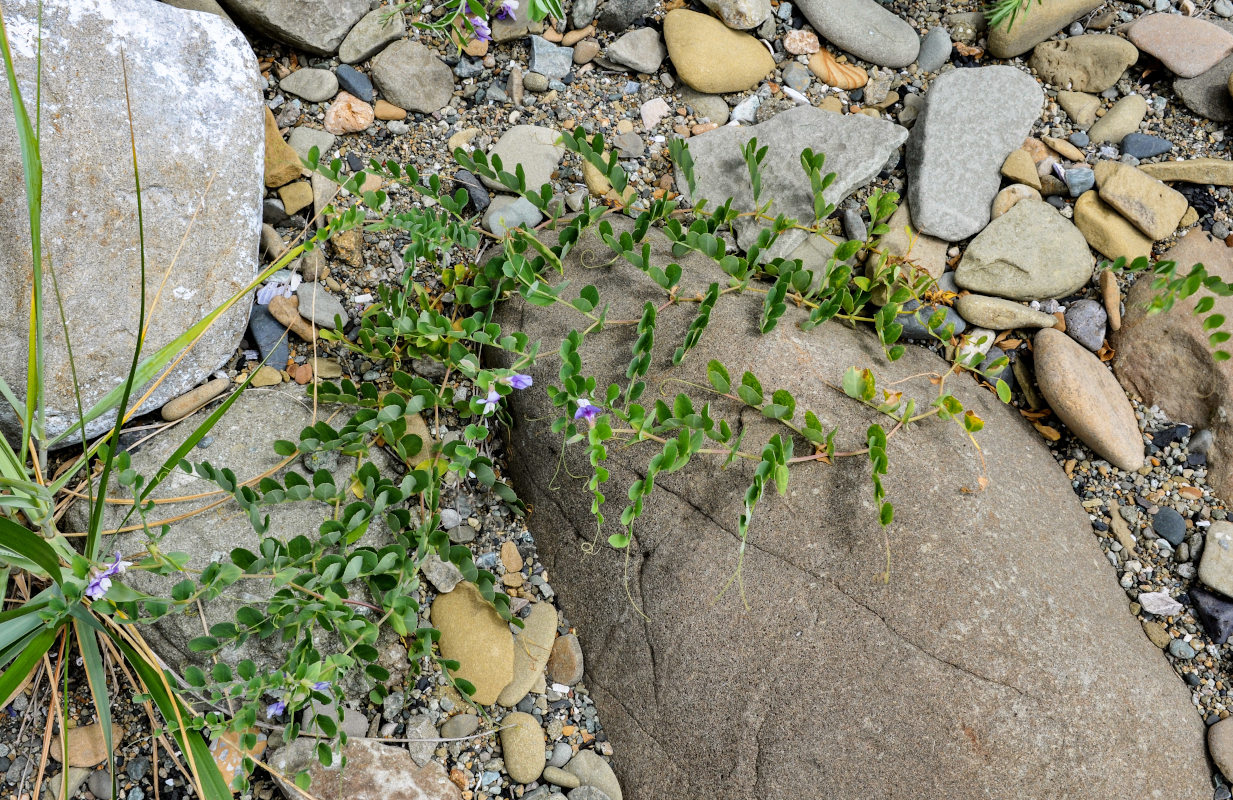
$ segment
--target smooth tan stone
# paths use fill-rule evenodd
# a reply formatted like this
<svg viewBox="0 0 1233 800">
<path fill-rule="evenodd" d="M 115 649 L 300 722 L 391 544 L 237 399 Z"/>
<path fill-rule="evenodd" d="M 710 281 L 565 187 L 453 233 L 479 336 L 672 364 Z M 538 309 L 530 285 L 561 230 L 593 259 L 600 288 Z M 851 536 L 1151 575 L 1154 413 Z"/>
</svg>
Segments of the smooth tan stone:
<svg viewBox="0 0 1233 800">
<path fill-rule="evenodd" d="M 1031 9 L 1022 9 L 1009 29 L 1003 24 L 989 31 L 987 38 L 989 54 L 997 58 L 1010 58 L 1022 54 L 1103 4 L 1103 0 L 1050 0 L 1042 4 L 1033 3 Z"/>
<path fill-rule="evenodd" d="M 1016 183 L 1002 189 L 995 197 L 991 211 L 991 219 L 995 219 L 1008 211 L 1021 200 L 1029 199 L 1042 200 L 1041 194 L 1038 190 L 1021 183 Z"/>
<path fill-rule="evenodd" d="M 665 16 L 663 26 L 664 40 L 678 75 L 685 84 L 700 92 L 719 94 L 746 90 L 754 87 L 774 69 L 775 63 L 768 50 L 753 36 L 732 30 L 713 16 L 676 8 Z"/>
<path fill-rule="evenodd" d="M 259 388 L 277 385 L 283 383 L 283 376 L 281 370 L 269 365 L 263 365 L 258 368 L 250 383 L 251 386 Z"/>
<path fill-rule="evenodd" d="M 1011 300 L 974 294 L 965 294 L 955 300 L 954 308 L 965 321 L 977 326 L 997 331 L 1024 328 L 1053 328 L 1058 320 L 1051 315 L 1031 308 Z"/>
<path fill-rule="evenodd" d="M 221 394 L 229 387 L 230 381 L 226 378 L 216 378 L 169 402 L 162 406 L 160 413 L 163 419 L 167 421 L 172 421 L 180 419 L 186 416 Z"/>
<path fill-rule="evenodd" d="M 1037 385 L 1054 412 L 1078 438 L 1099 455 L 1121 469 L 1131 471 L 1139 469 L 1144 462 L 1144 445 L 1131 404 L 1118 382 L 1098 357 L 1066 335 L 1054 329 L 1041 329 L 1033 339 Z"/>
<path fill-rule="evenodd" d="M 309 181 L 297 181 L 279 188 L 278 193 L 283 203 L 285 212 L 289 215 L 293 215 L 310 206 L 313 201 L 313 191 Z"/>
<path fill-rule="evenodd" d="M 556 635 L 557 621 L 557 611 L 550 603 L 541 602 L 533 605 L 521 631 L 514 636 L 513 678 L 502 690 L 497 699 L 498 705 L 513 708 L 525 697 L 537 680 L 543 677 Z"/>
<path fill-rule="evenodd" d="M 1036 165 L 1030 153 L 1021 148 L 1011 152 L 1001 167 L 1001 174 L 1013 182 L 1026 185 L 1038 191 L 1042 188 Z"/>
<path fill-rule="evenodd" d="M 482 705 L 491 705 L 513 677 L 514 649 L 513 637 L 507 624 L 471 582 L 464 582 L 457 585 L 453 591 L 439 596 L 433 601 L 430 614 L 432 625 L 441 632 L 439 646 L 443 657 L 459 662 L 459 669 L 453 674 L 472 683 L 476 690 L 472 699 Z"/>
<path fill-rule="evenodd" d="M 1064 158 L 1073 162 L 1084 162 L 1084 153 L 1067 140 L 1046 136 L 1042 137 L 1045 144 Z"/>
<path fill-rule="evenodd" d="M 1173 234 L 1188 207 L 1187 199 L 1180 193 L 1135 167 L 1115 161 L 1102 161 L 1095 166 L 1095 177 L 1100 198 L 1119 212 L 1151 239 L 1158 241 Z"/>
<path fill-rule="evenodd" d="M 528 713 L 520 712 L 512 712 L 501 719 L 499 734 L 506 771 L 513 782 L 524 784 L 538 780 L 543 772 L 546 765 L 545 750 L 546 734 L 535 717 Z"/>
<path fill-rule="evenodd" d="M 378 99 L 375 104 L 374 111 L 376 119 L 385 120 L 400 120 L 405 119 L 408 113 L 406 110 L 392 104 L 382 99 Z"/>
<path fill-rule="evenodd" d="M 1111 260 L 1123 256 L 1132 261 L 1140 256 L 1150 257 L 1153 242 L 1117 211 L 1101 200 L 1096 190 L 1089 190 L 1078 198 L 1074 207 L 1073 221 L 1091 247 Z"/>
<path fill-rule="evenodd" d="M 1081 92 L 1067 91 L 1058 91 L 1057 96 L 1058 103 L 1079 129 L 1087 130 L 1097 121 L 1097 112 L 1102 106 L 1100 98 L 1094 95 Z"/>
<path fill-rule="evenodd" d="M 1102 300 L 1107 316 L 1108 327 L 1113 331 L 1119 331 L 1121 326 L 1120 289 L 1113 271 L 1105 268 L 1099 275 L 1099 286 L 1101 290 Z"/>
<path fill-rule="evenodd" d="M 1233 185 L 1233 161 L 1225 159 L 1204 157 L 1180 161 L 1170 161 L 1139 165 L 1142 171 L 1161 181 L 1176 181 L 1227 186 Z"/>
<path fill-rule="evenodd" d="M 1088 132 L 1092 143 L 1119 142 L 1128 134 L 1137 131 L 1147 112 L 1147 102 L 1141 95 L 1135 94 L 1123 97 L 1102 117 L 1091 126 Z"/>
</svg>

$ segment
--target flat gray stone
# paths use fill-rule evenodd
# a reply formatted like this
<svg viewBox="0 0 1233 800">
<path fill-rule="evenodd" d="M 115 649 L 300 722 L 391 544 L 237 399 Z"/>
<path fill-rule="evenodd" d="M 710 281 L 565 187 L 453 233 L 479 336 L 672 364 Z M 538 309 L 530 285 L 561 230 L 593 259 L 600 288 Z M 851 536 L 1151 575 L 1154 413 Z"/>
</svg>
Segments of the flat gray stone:
<svg viewBox="0 0 1233 800">
<path fill-rule="evenodd" d="M 1233 100 L 1228 89 L 1228 80 L 1233 71 L 1233 56 L 1229 56 L 1221 61 L 1213 68 L 1195 77 L 1186 79 L 1180 78 L 1174 80 L 1174 89 L 1188 109 L 1207 119 L 1218 122 L 1233 122 Z"/>
<path fill-rule="evenodd" d="M 807 174 L 801 169 L 799 155 L 806 146 L 826 155 L 825 172 L 836 172 L 837 178 L 824 194 L 828 202 L 838 205 L 849 194 L 873 179 L 908 136 L 907 130 L 888 121 L 860 115 L 841 115 L 805 105 L 784 111 L 762 124 L 746 127 L 722 127 L 690 139 L 690 151 L 695 163 L 696 190 L 692 198 L 695 203 L 706 197 L 714 206 L 734 197 L 734 208 L 747 209 L 754 205 L 747 169 L 740 148 L 753 137 L 770 149 L 762 165 L 762 200 L 774 199 L 770 214 L 782 213 L 810 224 L 813 220 L 813 195 Z M 736 223 L 738 243 L 748 249 L 764 225 L 744 218 Z M 789 231 L 781 235 L 771 253 L 789 253 L 806 239 L 804 231 Z M 687 192 L 687 182 L 678 167 L 675 184 Z"/>
<path fill-rule="evenodd" d="M 315 323 L 317 327 L 333 330 L 339 329 L 335 323 L 335 316 L 340 317 L 344 328 L 349 322 L 349 317 L 340 300 L 333 296 L 318 282 L 305 282 L 298 287 L 299 309 L 301 316 Z"/>
<path fill-rule="evenodd" d="M 73 0 L 43 1 L 41 158 L 44 171 L 42 225 L 44 266 L 53 264 L 65 304 L 85 408 L 89 409 L 124 381 L 135 344 L 139 295 L 136 202 L 120 49 L 125 53 L 142 182 L 149 303 L 166 267 L 173 265 L 144 345 L 144 354 L 151 355 L 247 285 L 256 273 L 262 211 L 264 114 L 255 55 L 239 30 L 224 18 L 143 0 L 84 3 Z M 24 397 L 31 258 L 21 163 L 8 91 L 0 99 L 0 175 L 10 191 L 0 210 L 0 377 Z M 247 323 L 249 301 L 243 299 L 221 316 L 140 408 L 151 411 L 198 385 L 232 356 Z M 44 341 L 46 389 L 44 425 L 50 436 L 63 432 L 78 419 L 67 353 L 53 298 L 48 287 Z M 27 109 L 34 115 L 35 36 L 39 4 L 34 0 L 4 3 L 4 15 Z M 0 402 L 0 429 L 12 435 L 17 424 L 7 403 Z M 91 437 L 112 426 L 114 413 L 87 424 Z"/>
<path fill-rule="evenodd" d="M 969 245 L 955 272 L 955 279 L 959 286 L 973 292 L 1018 300 L 1054 298 L 1069 295 L 1085 285 L 1092 275 L 1093 260 L 1085 240 L 1079 230 L 1047 202 L 1025 198 L 989 224 Z"/>
<path fill-rule="evenodd" d="M 384 99 L 403 109 L 425 113 L 435 112 L 448 104 L 454 88 L 454 75 L 452 70 L 428 48 L 418 42 L 407 39 L 391 45 L 373 58 L 370 69 L 372 80 Z"/>
<path fill-rule="evenodd" d="M 317 103 L 325 102 L 337 94 L 339 86 L 337 79 L 332 71 L 326 69 L 304 68 L 292 73 L 279 82 L 279 88 L 286 92 L 302 98 L 310 102 Z"/>
<path fill-rule="evenodd" d="M 565 147 L 560 142 L 561 134 L 552 128 L 529 125 L 517 125 L 508 129 L 489 152 L 488 156 L 491 164 L 492 155 L 500 156 L 503 171 L 514 174 L 519 163 L 523 168 L 527 188 L 537 190 L 544 184 L 551 181 L 551 177 L 565 153 Z M 497 191 L 510 191 L 497 181 L 480 176 L 484 184 Z"/>
<path fill-rule="evenodd" d="M 630 68 L 637 72 L 647 74 L 655 74 L 667 56 L 667 50 L 658 32 L 651 28 L 642 28 L 625 34 L 608 46 L 606 56 L 610 61 Z"/>
<path fill-rule="evenodd" d="M 293 129 L 288 137 L 288 143 L 301 159 L 307 159 L 312 147 L 317 147 L 320 160 L 328 160 L 332 155 L 333 145 L 335 141 L 335 136 L 326 131 L 302 126 Z"/>
<path fill-rule="evenodd" d="M 355 64 L 372 57 L 388 44 L 400 39 L 407 33 L 402 11 L 392 11 L 392 6 L 382 6 L 366 14 L 347 35 L 339 47 L 338 52 L 339 59 L 342 63 Z"/>
<path fill-rule="evenodd" d="M 940 26 L 932 29 L 926 35 L 922 37 L 917 62 L 920 69 L 926 72 L 935 72 L 948 62 L 951 54 L 953 45 L 950 35 L 946 29 Z"/>
<path fill-rule="evenodd" d="M 335 53 L 349 31 L 371 9 L 368 0 L 332 0 L 313 4 L 307 10 L 303 0 L 221 0 L 236 18 L 269 37 L 317 55 L 331 55 Z"/>
<path fill-rule="evenodd" d="M 1039 84 L 1029 75 L 1011 66 L 995 66 L 969 69 L 957 69 L 937 77 L 930 88 L 907 145 L 908 196 L 918 230 L 951 241 L 960 241 L 978 232 L 989 222 L 991 206 L 1000 186 L 1000 170 L 1007 156 L 1022 145 L 1043 106 L 1044 94 Z"/>
<path fill-rule="evenodd" d="M 531 36 L 531 52 L 529 64 L 530 70 L 550 78 L 565 78 L 573 68 L 573 48 L 556 45 L 540 36 Z"/>
<path fill-rule="evenodd" d="M 800 0 L 797 6 L 818 33 L 835 46 L 861 59 L 880 66 L 897 68 L 907 66 L 917 59 L 920 43 L 917 33 L 909 24 L 875 0 Z"/>
<path fill-rule="evenodd" d="M 483 225 L 488 230 L 498 236 L 503 236 L 507 230 L 520 226 L 531 227 L 539 223 L 543 218 L 542 213 L 523 197 L 514 197 L 507 195 L 498 195 L 491 203 L 482 218 Z"/>
<path fill-rule="evenodd" d="M 700 93 L 682 83 L 680 91 L 680 100 L 692 109 L 696 118 L 705 118 L 721 126 L 727 124 L 731 110 L 721 95 Z"/>
</svg>

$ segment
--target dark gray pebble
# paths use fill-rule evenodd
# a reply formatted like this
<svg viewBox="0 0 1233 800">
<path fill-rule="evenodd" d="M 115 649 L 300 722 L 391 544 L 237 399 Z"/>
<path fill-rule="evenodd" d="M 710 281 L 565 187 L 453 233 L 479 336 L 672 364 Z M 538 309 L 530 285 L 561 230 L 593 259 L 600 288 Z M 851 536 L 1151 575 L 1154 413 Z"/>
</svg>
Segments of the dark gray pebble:
<svg viewBox="0 0 1233 800">
<path fill-rule="evenodd" d="M 915 300 L 911 300 L 902 307 L 906 311 L 914 311 L 914 314 L 903 314 L 897 317 L 897 321 L 903 326 L 902 338 L 921 340 L 936 338 L 930 333 L 927 323 L 938 307 L 933 305 L 928 305 L 918 308 L 919 302 Z M 957 335 L 966 330 L 966 323 L 951 307 L 942 306 L 945 316 L 942 324 L 936 331 L 937 335 L 947 339 L 946 330 L 949 324 L 954 326 L 950 334 Z"/>
<path fill-rule="evenodd" d="M 1173 145 L 1170 141 L 1161 137 L 1135 132 L 1126 135 L 1121 142 L 1121 146 L 1123 153 L 1139 159 L 1148 158 L 1166 153 L 1172 149 Z"/>
<path fill-rule="evenodd" d="M 250 312 L 249 327 L 249 335 L 256 344 L 262 359 L 266 364 L 280 370 L 286 365 L 288 357 L 288 349 L 286 338 L 287 329 L 272 316 L 266 306 L 254 303 Z"/>
<path fill-rule="evenodd" d="M 341 65 L 335 69 L 335 75 L 342 90 L 347 92 L 365 102 L 371 103 L 373 99 L 373 86 L 371 80 L 365 75 L 349 65 Z"/>
<path fill-rule="evenodd" d="M 1107 314 L 1100 302 L 1089 299 L 1084 299 L 1070 304 L 1065 314 L 1066 334 L 1092 352 L 1100 350 L 1105 337 Z"/>
<path fill-rule="evenodd" d="M 1186 535 L 1186 526 L 1184 518 L 1176 511 L 1167 507 L 1162 507 L 1155 516 L 1152 527 L 1157 534 L 1175 547 L 1181 544 Z"/>
<path fill-rule="evenodd" d="M 1188 593 L 1194 605 L 1197 617 L 1204 629 L 1216 644 L 1224 644 L 1233 632 L 1233 602 L 1197 586 L 1191 588 Z"/>
</svg>

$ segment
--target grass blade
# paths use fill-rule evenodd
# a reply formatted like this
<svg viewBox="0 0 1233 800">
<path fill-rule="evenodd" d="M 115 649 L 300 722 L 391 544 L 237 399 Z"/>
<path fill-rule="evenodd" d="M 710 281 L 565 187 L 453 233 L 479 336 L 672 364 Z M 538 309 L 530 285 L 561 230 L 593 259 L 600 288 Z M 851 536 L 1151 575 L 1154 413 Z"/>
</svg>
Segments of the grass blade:
<svg viewBox="0 0 1233 800">
<path fill-rule="evenodd" d="M 37 436 L 35 409 L 43 406 L 42 361 L 42 267 L 41 234 L 42 184 L 43 177 L 38 138 L 32 126 L 18 85 L 3 14 L 0 12 L 0 54 L 3 58 L 14 113 L 23 169 L 32 252 L 32 301 L 28 340 L 26 405 L 21 446 L 21 459 L 23 464 L 29 454 L 29 442 L 32 434 Z M 41 57 L 41 28 L 39 34 Z"/>
<path fill-rule="evenodd" d="M 52 580 L 58 584 L 62 584 L 60 562 L 55 552 L 41 537 L 7 518 L 0 517 L 0 548 L 14 553 L 36 564 Z"/>
<path fill-rule="evenodd" d="M 131 156 L 135 188 L 138 234 L 140 297 L 138 312 L 137 338 L 129 370 L 124 383 L 119 408 L 126 408 L 133 388 L 144 339 L 146 304 L 146 266 L 141 186 L 127 75 L 126 59 L 121 51 L 121 62 L 130 139 Z M 99 532 L 106 491 L 101 489 L 92 506 L 84 553 L 90 560 L 96 560 L 98 555 Z M 119 450 L 119 446 L 108 447 L 99 481 L 100 487 L 106 487 Z M 126 419 L 124 414 L 118 414 L 110 438 L 118 446 L 120 433 Z"/>
<path fill-rule="evenodd" d="M 36 633 L 28 639 L 4 672 L 0 676 L 0 698 L 8 698 L 25 679 L 33 668 L 54 643 L 59 632 L 59 627 L 46 627 Z"/>
<path fill-rule="evenodd" d="M 98 623 L 91 619 L 78 605 L 74 612 L 73 629 L 76 637 L 97 717 L 97 722 L 101 725 L 107 757 L 107 767 L 112 783 L 112 797 L 116 796 L 114 757 L 114 744 L 112 740 L 112 722 L 106 676 L 101 653 L 97 638 L 99 634 Z M 89 620 L 90 625 L 83 625 L 79 616 Z"/>
</svg>

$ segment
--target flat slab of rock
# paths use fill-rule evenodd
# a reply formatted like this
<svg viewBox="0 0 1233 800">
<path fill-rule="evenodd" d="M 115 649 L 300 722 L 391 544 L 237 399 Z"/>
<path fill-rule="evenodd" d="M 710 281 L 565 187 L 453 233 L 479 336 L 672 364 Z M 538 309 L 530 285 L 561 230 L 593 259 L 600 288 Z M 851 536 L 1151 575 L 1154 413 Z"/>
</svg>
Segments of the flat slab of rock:
<svg viewBox="0 0 1233 800">
<path fill-rule="evenodd" d="M 1040 797 L 1202 797 L 1211 791 L 1202 727 L 1185 687 L 1126 610 L 1126 599 L 1091 533 L 1091 523 L 1040 436 L 991 393 L 959 380 L 953 391 L 986 422 L 979 438 L 990 484 L 983 492 L 963 493 L 982 473 L 978 454 L 950 425 L 921 425 L 889 439 L 888 497 L 896 502 L 889 584 L 879 581 L 886 558 L 863 459 L 794 470 L 786 498 L 767 491 L 754 514 L 742 568 L 747 610 L 733 588 L 715 605 L 717 593 L 737 569 L 737 523 L 754 464 L 737 463 L 725 470 L 700 455 L 680 472 L 660 475 L 630 555 L 604 548 L 584 559 L 579 548 L 596 535 L 587 494 L 554 490 L 561 440 L 547 433 L 558 412 L 539 390 L 514 397 L 510 450 L 517 490 L 537 508 L 530 521 L 542 557 L 587 654 L 587 684 L 620 755 L 613 763 L 626 798 L 708 797 L 717 800 L 810 796 L 868 798 L 872 786 L 888 797 L 982 800 L 1015 796 L 1025 785 Z M 667 378 L 704 382 L 707 360 L 719 358 L 735 376 L 751 369 L 768 388 L 784 389 L 839 428 L 837 448 L 863 446 L 865 429 L 876 417 L 857 403 L 837 403 L 826 383 L 839 383 L 847 366 L 873 367 L 881 384 L 947 369 L 945 363 L 924 348 L 910 348 L 898 362 L 885 363 L 873 334 L 830 323 L 807 334 L 795 327 L 805 313 L 792 307 L 768 337 L 755 333 L 761 297 L 724 296 L 697 348 L 671 369 L 672 344 L 681 340 L 697 309 L 675 305 L 661 310 L 649 380 L 652 392 Z M 606 246 L 587 233 L 567 259 L 565 278 L 596 286 L 611 315 L 630 319 L 664 296 L 639 269 L 619 263 L 588 270 L 579 265 L 611 259 Z M 583 350 L 583 369 L 603 384 L 623 380 L 636 330 L 610 326 Z M 548 342 L 576 326 L 576 315 L 514 302 L 502 306 L 497 320 Z M 614 520 L 652 450 L 611 448 L 605 516 Z M 651 232 L 652 260 L 682 263 L 686 295 L 729 278 L 706 258 L 673 258 L 666 238 Z M 781 427 L 711 395 L 712 414 L 743 423 L 746 447 L 765 441 Z M 920 376 L 895 387 L 923 400 L 937 391 Z M 573 474 L 588 474 L 585 449 L 570 447 L 563 458 Z M 553 384 L 557 366 L 544 361 L 535 377 Z M 1085 647 L 1058 647 L 1076 630 L 1084 631 Z M 866 734 L 835 720 L 872 720 Z M 1168 748 L 1142 731 L 1168 730 Z M 705 731 L 706 736 L 677 736 L 680 730 Z"/>
<path fill-rule="evenodd" d="M 1029 63 L 1042 79 L 1056 87 L 1077 92 L 1101 92 L 1115 85 L 1126 69 L 1137 61 L 1139 53 L 1134 45 L 1116 36 L 1104 34 L 1088 34 L 1057 41 L 1044 42 L 1036 46 Z"/>
<path fill-rule="evenodd" d="M 249 283 L 257 269 L 263 180 L 264 114 L 255 55 L 241 33 L 224 18 L 140 0 L 93 5 L 67 0 L 44 0 L 42 82 L 43 258 L 55 266 L 87 410 L 124 381 L 134 349 L 140 290 L 136 205 L 120 48 L 126 52 L 134 129 L 142 174 L 148 303 L 163 280 L 163 269 L 173 264 L 143 350 L 148 356 L 186 330 Z M 0 173 L 14 200 L 0 206 L 0 377 L 24 396 L 31 257 L 21 163 L 9 95 L 0 98 Z M 148 412 L 197 385 L 232 356 L 247 322 L 248 303 L 242 301 L 223 314 L 140 408 Z M 48 434 L 58 435 L 78 419 L 67 350 L 50 294 L 44 344 Z M 38 29 L 37 0 L 18 0 L 4 5 L 16 69 L 32 117 L 34 112 L 35 50 L 30 39 Z M 0 403 L 0 430 L 12 435 L 18 425 L 7 403 Z M 112 427 L 113 414 L 87 424 L 90 437 Z M 80 69 L 81 53 L 93 53 L 94 68 Z M 55 125 L 45 123 L 54 108 Z"/>
<path fill-rule="evenodd" d="M 784 111 L 762 124 L 746 127 L 722 127 L 690 139 L 690 151 L 695 164 L 696 190 L 691 200 L 708 199 L 714 205 L 734 197 L 734 208 L 748 209 L 754 206 L 747 169 L 740 148 L 753 137 L 770 149 L 762 165 L 762 200 L 774 199 L 770 214 L 782 213 L 808 224 L 813 222 L 813 196 L 808 177 L 800 167 L 799 155 L 806 146 L 826 155 L 824 171 L 837 173 L 836 181 L 823 193 L 828 202 L 835 204 L 874 178 L 897 148 L 907 139 L 908 130 L 887 121 L 860 115 L 838 115 L 807 105 Z M 753 221 L 741 220 L 736 223 L 739 244 L 746 249 L 755 239 L 763 226 Z M 804 241 L 805 233 L 793 230 L 780 236 L 773 253 L 787 253 Z M 687 189 L 686 179 L 677 169 L 676 184 Z"/>
<path fill-rule="evenodd" d="M 632 69 L 639 73 L 654 74 L 667 56 L 667 50 L 657 31 L 651 28 L 642 28 L 625 34 L 608 46 L 606 54 L 609 60 Z"/>
<path fill-rule="evenodd" d="M 369 0 L 333 0 L 312 5 L 311 13 L 307 13 L 302 0 L 221 0 L 228 10 L 239 20 L 269 37 L 317 55 L 333 55 L 348 33 L 370 9 Z"/>
<path fill-rule="evenodd" d="M 1144 172 L 1130 165 L 1112 161 L 1103 161 L 1097 164 L 1094 171 L 1100 199 L 1119 212 L 1147 236 L 1156 242 L 1174 233 L 1189 204 L 1185 196 Z"/>
<path fill-rule="evenodd" d="M 1102 5 L 1104 0 L 1051 0 L 1045 3 L 1033 4 L 1032 9 L 1021 9 L 1009 31 L 1004 24 L 988 32 L 988 52 L 996 58 L 1009 58 L 1020 55 Z"/>
<path fill-rule="evenodd" d="M 1182 161 L 1170 161 L 1139 165 L 1140 170 L 1161 181 L 1170 182 L 1174 181 L 1225 186 L 1233 186 L 1233 161 L 1218 158 L 1203 157 Z"/>
<path fill-rule="evenodd" d="M 289 471 L 311 479 L 312 473 L 298 462 L 274 472 L 281 460 L 272 444 L 315 422 L 310 408 L 305 409 L 303 387 L 265 390 L 247 389 L 210 432 L 213 441 L 206 456 L 189 456 L 228 466 L 242 482 L 267 474 L 282 483 Z M 166 552 L 188 553 L 187 569 L 199 570 L 237 548 L 253 549 L 260 542 L 246 516 L 233 506 L 210 507 L 215 484 L 175 468 L 149 498 L 160 502 L 158 519 L 184 515 L 160 541 Z M 202 635 L 202 626 L 234 621 L 237 608 L 269 597 L 275 591 L 267 580 L 240 580 L 217 597 L 203 603 L 202 615 L 171 614 L 142 629 L 152 648 L 177 671 L 191 664 L 210 669 L 212 654 L 193 652 L 188 642 Z M 140 473 L 152 476 L 213 409 L 199 410 L 180 426 L 148 442 L 132 455 L 132 467 Z M 269 507 L 270 531 L 315 531 L 331 514 L 331 505 L 310 501 Z M 251 637 L 238 648 L 226 648 L 218 653 L 219 660 L 233 667 L 242 659 L 252 659 L 259 673 L 277 669 L 285 662 L 285 645 L 276 640 Z M 124 582 L 141 591 L 167 597 L 179 579 L 131 569 L 124 574 Z M 128 553 L 139 552 L 148 540 L 142 531 L 114 535 L 107 546 Z M 394 541 L 383 521 L 375 523 L 366 532 L 359 545 L 381 548 Z M 65 517 L 72 530 L 85 530 L 89 514 L 88 503 L 73 504 Z M 331 469 L 336 485 L 344 485 L 357 465 L 354 459 L 342 458 Z M 111 530 L 122 525 L 127 506 L 108 504 L 102 522 Z M 324 652 L 339 646 L 337 639 L 325 633 L 317 644 Z M 113 484 L 109 497 L 131 498 L 131 491 Z M 398 641 L 389 631 L 376 644 L 379 650 Z M 388 468 L 386 455 L 373 451 L 378 469 Z M 361 679 L 347 683 L 349 692 L 365 685 Z M 322 420 L 339 407 L 321 406 Z M 401 672 L 393 662 L 381 661 L 394 674 Z M 364 590 L 353 584 L 348 587 L 366 596 Z M 401 673 L 407 670 L 404 646 Z M 169 502 L 173 498 L 190 498 L 179 502 Z"/>
<path fill-rule="evenodd" d="M 1123 470 L 1132 471 L 1142 466 L 1144 458 L 1144 445 L 1133 409 L 1123 390 L 1113 375 L 1096 356 L 1064 333 L 1053 329 L 1043 329 L 1036 334 L 1033 341 L 1035 371 L 1038 387 L 1054 412 L 1074 434 L 1101 457 Z"/>
<path fill-rule="evenodd" d="M 1037 81 L 1014 67 L 997 66 L 955 70 L 936 78 L 929 90 L 907 146 L 908 194 L 915 222 L 921 231 L 950 241 L 960 241 L 980 231 L 989 222 L 991 204 L 1000 186 L 1000 170 L 1009 153 L 1021 146 L 1041 110 L 1045 95 Z"/>
<path fill-rule="evenodd" d="M 974 294 L 965 294 L 955 300 L 954 309 L 970 324 L 997 331 L 1024 328 L 1046 328 L 1056 326 L 1057 319 L 1051 315 L 1007 299 Z"/>
<path fill-rule="evenodd" d="M 970 243 L 956 269 L 955 278 L 958 285 L 973 292 L 1018 300 L 1064 297 L 1084 286 L 1092 276 L 1093 260 L 1083 235 L 1052 206 L 1040 200 L 1024 199 L 993 221 Z"/>
<path fill-rule="evenodd" d="M 1126 35 L 1135 46 L 1155 57 L 1174 74 L 1182 78 L 1193 78 L 1207 71 L 1233 52 L 1233 34 L 1206 20 L 1169 13 L 1154 13 L 1142 16 L 1124 30 Z"/>
<path fill-rule="evenodd" d="M 335 750 L 335 761 L 329 766 L 321 766 L 315 752 L 317 740 L 311 737 L 302 737 L 280 749 L 270 757 L 271 766 L 283 775 L 293 776 L 301 770 L 308 770 L 314 796 L 325 798 L 346 798 L 350 800 L 462 800 L 461 790 L 451 782 L 443 767 L 434 760 L 419 767 L 405 747 L 388 745 L 376 739 L 350 738 L 345 746 Z M 276 779 L 287 797 L 301 796 L 298 791 L 280 777 Z M 346 755 L 346 768 L 341 765 L 342 755 Z"/>
<path fill-rule="evenodd" d="M 338 48 L 339 60 L 346 64 L 354 64 L 364 61 L 381 51 L 385 46 L 402 38 L 407 33 L 402 11 L 383 6 L 370 11 L 352 28 Z"/>
<path fill-rule="evenodd" d="M 1148 315 L 1145 310 L 1153 295 L 1150 276 L 1140 276 L 1127 292 L 1121 330 L 1112 335 L 1110 342 L 1117 354 L 1112 363 L 1117 376 L 1126 389 L 1142 398 L 1144 403 L 1158 406 L 1173 420 L 1214 431 L 1215 443 L 1208 453 L 1209 482 L 1221 496 L 1233 496 L 1233 429 L 1226 412 L 1233 404 L 1233 361 L 1215 361 L 1209 339 L 1210 331 L 1202 330 L 1203 317 L 1192 312 L 1203 297 L 1214 297 L 1213 311 L 1233 320 L 1233 298 L 1217 297 L 1202 289 L 1190 298 L 1176 303 L 1169 311 Z M 1180 238 L 1161 258 L 1175 261 L 1183 274 L 1195 263 L 1202 263 L 1211 274 L 1233 282 L 1233 250 L 1223 242 L 1196 228 Z"/>
<path fill-rule="evenodd" d="M 683 9 L 674 9 L 665 16 L 663 26 L 664 41 L 677 74 L 686 85 L 699 92 L 717 94 L 741 91 L 754 87 L 775 68 L 774 60 L 764 46 L 753 36 L 730 29 L 714 17 Z"/>
<path fill-rule="evenodd" d="M 1177 78 L 1173 84 L 1175 93 L 1180 97 L 1187 108 L 1204 118 L 1219 122 L 1233 122 L 1233 100 L 1228 89 L 1228 83 L 1233 74 L 1233 56 L 1229 56 L 1210 69 L 1192 78 Z"/>
<path fill-rule="evenodd" d="M 800 0 L 798 8 L 818 33 L 835 46 L 867 62 L 881 66 L 895 68 L 907 66 L 916 60 L 920 45 L 918 35 L 909 24 L 875 0 Z"/>
</svg>

